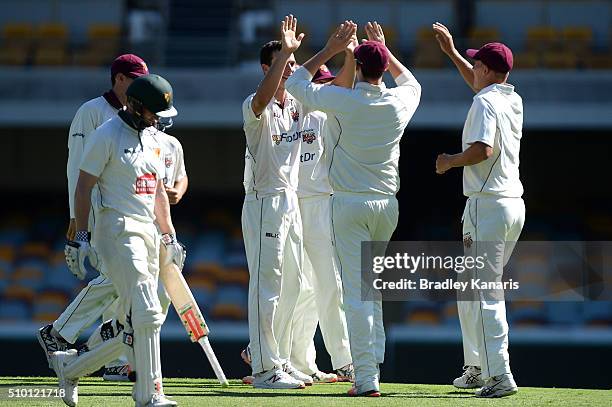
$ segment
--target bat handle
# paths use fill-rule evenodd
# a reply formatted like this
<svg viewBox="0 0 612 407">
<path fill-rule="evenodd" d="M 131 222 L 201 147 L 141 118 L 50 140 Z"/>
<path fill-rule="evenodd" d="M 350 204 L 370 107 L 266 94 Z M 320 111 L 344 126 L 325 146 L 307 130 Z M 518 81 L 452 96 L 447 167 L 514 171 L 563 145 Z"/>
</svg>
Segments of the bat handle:
<svg viewBox="0 0 612 407">
<path fill-rule="evenodd" d="M 213 369 L 213 370 L 222 386 L 223 387 L 228 387 L 229 384 L 222 369 L 212 348 L 208 339 L 208 336 L 202 336 L 198 341 L 198 342 L 204 351 Z"/>
</svg>

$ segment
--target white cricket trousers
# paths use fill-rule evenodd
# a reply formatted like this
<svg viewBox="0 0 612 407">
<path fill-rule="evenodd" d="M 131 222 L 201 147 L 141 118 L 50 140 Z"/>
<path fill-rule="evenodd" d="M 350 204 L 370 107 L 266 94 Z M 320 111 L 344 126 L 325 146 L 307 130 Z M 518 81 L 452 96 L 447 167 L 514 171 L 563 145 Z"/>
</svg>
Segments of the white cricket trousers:
<svg viewBox="0 0 612 407">
<path fill-rule="evenodd" d="M 464 248 L 466 255 L 482 255 L 486 252 L 488 258 L 496 258 L 495 265 L 480 273 L 489 273 L 488 277 L 484 275 L 473 275 L 472 277 L 483 278 L 488 281 L 499 280 L 523 228 L 525 217 L 525 207 L 522 198 L 506 198 L 483 195 L 475 195 L 468 198 L 463 215 L 463 226 Z M 458 300 L 458 311 L 462 333 L 464 356 L 464 365 L 469 366 L 479 366 L 482 370 L 483 379 L 511 372 L 509 363 L 508 344 L 508 327 L 506 316 L 505 301 L 493 299 L 482 292 L 475 292 L 476 298 L 472 299 L 464 298 Z"/>
<path fill-rule="evenodd" d="M 332 237 L 336 251 L 341 279 L 343 284 L 344 304 L 347 320 L 352 359 L 355 371 L 355 384 L 359 392 L 379 389 L 379 364 L 384 362 L 385 342 L 385 334 L 383 325 L 382 300 L 362 301 L 361 294 L 361 243 L 369 241 L 389 241 L 397 225 L 398 217 L 398 203 L 395 196 L 379 194 L 366 194 L 335 192 L 332 198 L 331 218 L 332 222 Z M 374 253 L 374 255 L 384 255 L 384 253 Z"/>
<path fill-rule="evenodd" d="M 248 314 L 250 345 L 253 374 L 261 373 L 281 366 L 290 359 L 291 351 L 291 324 L 301 285 L 301 274 L 303 258 L 302 227 L 297 196 L 294 191 L 283 191 L 278 194 L 254 199 L 245 199 L 242 214 L 242 229 L 250 277 L 248 298 L 249 302 Z"/>
<path fill-rule="evenodd" d="M 293 339 L 291 361 L 294 367 L 304 373 L 311 375 L 318 370 L 316 363 L 316 351 L 313 339 L 318 323 L 320 328 L 327 351 L 330 355 L 333 369 L 338 369 L 352 363 L 345 312 L 343 308 L 342 285 L 331 240 L 331 195 L 317 195 L 298 199 L 303 229 L 304 258 L 302 287 L 294 315 L 293 326 Z"/>
</svg>

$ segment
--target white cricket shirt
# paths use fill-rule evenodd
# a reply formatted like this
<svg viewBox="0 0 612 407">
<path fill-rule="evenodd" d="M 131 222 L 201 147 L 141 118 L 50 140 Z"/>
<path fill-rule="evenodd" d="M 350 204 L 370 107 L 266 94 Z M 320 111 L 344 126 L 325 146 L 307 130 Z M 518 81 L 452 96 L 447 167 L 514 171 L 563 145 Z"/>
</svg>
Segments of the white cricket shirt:
<svg viewBox="0 0 612 407">
<path fill-rule="evenodd" d="M 302 146 L 301 144 L 298 191 L 297 194 L 299 198 L 320 195 L 330 195 L 332 192 L 328 177 L 328 171 L 329 163 L 325 161 L 324 150 L 324 139 L 327 127 L 327 115 L 320 111 L 312 111 L 305 114 L 300 134 Z"/>
<path fill-rule="evenodd" d="M 154 210 L 157 181 L 164 176 L 165 170 L 162 159 L 162 147 L 153 135 L 157 130 L 153 128 L 148 128 L 141 132 L 140 139 L 138 132 L 123 121 L 120 117 L 116 116 L 106 122 L 92 133 L 86 145 L 80 169 L 99 178 L 98 183 L 100 194 L 98 207 L 102 210 L 109 208 L 114 210 L 125 216 L 130 217 L 142 222 L 151 222 L 155 220 Z"/>
<path fill-rule="evenodd" d="M 284 108 L 274 99 L 269 103 L 259 117 L 254 114 L 251 105 L 255 94 L 251 94 L 244 102 L 242 107 L 246 140 L 244 185 L 247 200 L 278 193 L 285 190 L 297 191 L 301 140 L 299 132 L 301 127 L 302 107 L 290 94 L 286 95 Z"/>
<path fill-rule="evenodd" d="M 464 195 L 468 197 L 477 193 L 481 193 L 504 197 L 522 197 L 523 189 L 519 174 L 519 161 L 520 141 L 522 137 L 523 115 L 522 99 L 514 90 L 514 86 L 507 84 L 493 84 L 483 89 L 474 96 L 472 105 L 468 113 L 465 123 L 462 136 L 462 144 L 464 152 L 473 142 L 481 142 L 493 148 L 493 153 L 491 157 L 477 164 L 464 167 L 463 178 Z"/>
<path fill-rule="evenodd" d="M 68 154 L 67 169 L 68 189 L 70 218 L 75 218 L 74 205 L 74 199 L 84 147 L 86 140 L 93 131 L 106 121 L 115 116 L 120 108 L 117 100 L 114 107 L 104 96 L 100 96 L 85 103 L 78 109 L 72 121 L 69 132 L 68 143 Z M 97 187 L 94 187 L 94 194 L 97 194 Z"/>
<path fill-rule="evenodd" d="M 399 144 L 404 131 L 416 109 L 420 100 L 421 86 L 410 72 L 405 72 L 395 80 L 398 87 L 388 89 L 384 84 L 374 85 L 364 82 L 358 82 L 353 90 L 334 86 L 317 85 L 311 82 L 311 74 L 302 66 L 288 78 L 285 88 L 306 106 L 336 116 L 340 128 L 338 134 L 330 134 L 329 143 L 333 146 L 330 155 L 329 179 L 333 190 L 360 193 L 376 193 L 394 196 L 400 188 L 398 167 L 400 151 Z"/>
</svg>

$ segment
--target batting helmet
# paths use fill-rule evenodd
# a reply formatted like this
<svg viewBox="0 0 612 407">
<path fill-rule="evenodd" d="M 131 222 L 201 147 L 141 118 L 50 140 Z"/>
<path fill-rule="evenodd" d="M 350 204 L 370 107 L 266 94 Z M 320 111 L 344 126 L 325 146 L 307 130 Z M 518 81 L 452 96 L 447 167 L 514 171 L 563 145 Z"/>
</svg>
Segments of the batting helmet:
<svg viewBox="0 0 612 407">
<path fill-rule="evenodd" d="M 169 82 L 161 76 L 154 74 L 139 76 L 131 83 L 126 92 L 126 96 L 135 100 L 141 104 L 145 108 L 156 115 L 161 118 L 168 118 L 176 116 L 178 113 L 173 104 L 173 91 Z"/>
</svg>

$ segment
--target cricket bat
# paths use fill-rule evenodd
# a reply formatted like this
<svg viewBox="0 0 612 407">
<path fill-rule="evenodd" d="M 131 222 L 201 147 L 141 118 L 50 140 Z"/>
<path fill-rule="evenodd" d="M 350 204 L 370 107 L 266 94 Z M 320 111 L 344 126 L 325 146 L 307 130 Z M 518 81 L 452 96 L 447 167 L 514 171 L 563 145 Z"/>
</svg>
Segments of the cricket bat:
<svg viewBox="0 0 612 407">
<path fill-rule="evenodd" d="M 209 330 L 207 325 L 186 281 L 178 267 L 173 262 L 169 265 L 160 268 L 160 277 L 176 311 L 184 326 L 192 342 L 197 342 L 203 349 L 219 381 L 223 387 L 230 386 L 221 367 L 213 351 L 208 339 Z M 165 250 L 162 244 L 161 250 Z"/>
</svg>

